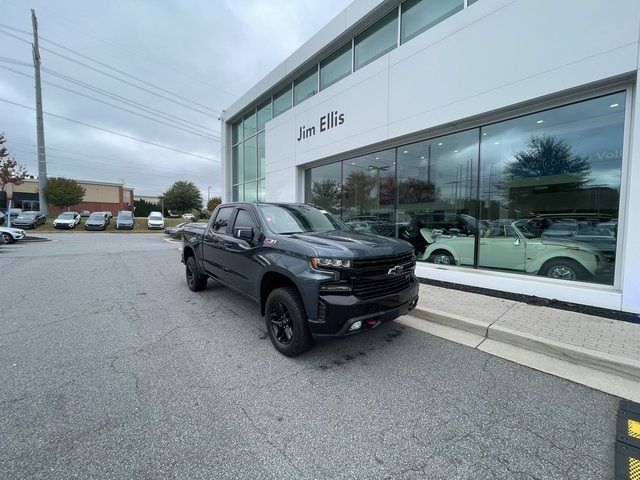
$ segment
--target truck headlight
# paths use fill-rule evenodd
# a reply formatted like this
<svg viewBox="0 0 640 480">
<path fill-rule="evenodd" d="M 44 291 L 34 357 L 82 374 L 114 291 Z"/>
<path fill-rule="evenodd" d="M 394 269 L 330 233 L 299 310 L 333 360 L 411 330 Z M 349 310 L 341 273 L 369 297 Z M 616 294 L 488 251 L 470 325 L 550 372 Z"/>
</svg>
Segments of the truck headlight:
<svg viewBox="0 0 640 480">
<path fill-rule="evenodd" d="M 312 267 L 317 269 L 322 267 L 329 268 L 351 268 L 351 260 L 347 259 L 324 258 L 322 257 L 318 258 L 314 257 L 310 261 Z"/>
</svg>

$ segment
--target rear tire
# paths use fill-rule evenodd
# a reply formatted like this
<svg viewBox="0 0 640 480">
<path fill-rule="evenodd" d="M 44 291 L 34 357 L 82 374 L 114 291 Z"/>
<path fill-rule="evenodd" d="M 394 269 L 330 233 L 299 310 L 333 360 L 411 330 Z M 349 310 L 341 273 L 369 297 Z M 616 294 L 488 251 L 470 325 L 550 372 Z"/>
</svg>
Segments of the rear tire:
<svg viewBox="0 0 640 480">
<path fill-rule="evenodd" d="M 544 264 L 540 271 L 541 275 L 551 278 L 566 280 L 588 280 L 591 276 L 590 272 L 583 267 L 579 262 L 571 259 L 560 258 L 560 259 L 551 260 Z"/>
<path fill-rule="evenodd" d="M 307 317 L 302 300 L 297 290 L 293 287 L 288 286 L 273 290 L 267 299 L 264 318 L 267 331 L 272 343 L 276 349 L 285 356 L 294 357 L 308 350 L 313 344 L 313 339 L 307 323 Z"/>
<path fill-rule="evenodd" d="M 186 278 L 188 287 L 192 291 L 201 291 L 205 289 L 207 284 L 207 277 L 199 273 L 197 267 L 195 260 L 195 257 L 191 256 L 187 258 L 186 265 Z"/>
</svg>

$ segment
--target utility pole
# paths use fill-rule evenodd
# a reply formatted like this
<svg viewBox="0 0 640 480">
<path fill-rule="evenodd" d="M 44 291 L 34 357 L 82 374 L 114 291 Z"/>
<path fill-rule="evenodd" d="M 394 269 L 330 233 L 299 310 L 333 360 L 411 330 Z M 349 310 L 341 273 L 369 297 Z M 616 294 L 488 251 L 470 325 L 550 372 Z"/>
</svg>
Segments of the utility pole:
<svg viewBox="0 0 640 480">
<path fill-rule="evenodd" d="M 34 41 L 32 45 L 35 74 L 36 110 L 37 130 L 38 169 L 39 187 L 39 210 L 46 215 L 48 214 L 48 207 L 45 196 L 45 192 L 47 184 L 47 176 L 44 131 L 41 84 L 40 69 L 40 58 L 38 36 L 38 28 L 35 10 L 31 8 L 31 13 Z"/>
</svg>

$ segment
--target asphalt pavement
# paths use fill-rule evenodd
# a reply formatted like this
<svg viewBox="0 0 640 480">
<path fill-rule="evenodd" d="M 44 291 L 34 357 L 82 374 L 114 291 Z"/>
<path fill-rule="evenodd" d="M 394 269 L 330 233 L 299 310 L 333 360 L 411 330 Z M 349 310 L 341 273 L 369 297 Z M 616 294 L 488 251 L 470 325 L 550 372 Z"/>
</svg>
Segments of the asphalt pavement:
<svg viewBox="0 0 640 480">
<path fill-rule="evenodd" d="M 51 241 L 0 246 L 0 479 L 122 478 L 311 479 L 331 478 L 526 479 L 613 479 L 616 398 L 393 322 L 360 336 L 318 343 L 310 352 L 291 360 L 273 350 L 257 305 L 210 280 L 207 290 L 195 294 L 187 289 L 176 243 L 169 243 L 159 234 L 49 234 Z"/>
</svg>

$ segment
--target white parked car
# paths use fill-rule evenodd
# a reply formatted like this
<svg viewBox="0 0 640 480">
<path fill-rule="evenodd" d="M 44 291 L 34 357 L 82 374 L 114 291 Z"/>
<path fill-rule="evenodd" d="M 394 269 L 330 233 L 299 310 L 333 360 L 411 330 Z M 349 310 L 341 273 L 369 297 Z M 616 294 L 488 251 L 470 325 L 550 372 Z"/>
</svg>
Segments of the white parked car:
<svg viewBox="0 0 640 480">
<path fill-rule="evenodd" d="M 185 213 L 182 217 L 185 221 L 190 222 L 192 222 L 196 220 L 196 218 L 193 214 L 189 213 Z"/>
<path fill-rule="evenodd" d="M 26 237 L 26 234 L 24 230 L 16 228 L 0 227 L 0 241 L 6 244 L 10 244 L 22 239 Z"/>
<path fill-rule="evenodd" d="M 159 212 L 151 212 L 148 217 L 148 228 L 151 229 L 164 229 L 164 219 L 161 213 Z"/>
<path fill-rule="evenodd" d="M 64 212 L 59 214 L 57 218 L 53 221 L 53 227 L 57 229 L 60 228 L 66 228 L 73 229 L 80 223 L 81 219 L 79 212 Z"/>
<path fill-rule="evenodd" d="M 585 280 L 611 267 L 602 252 L 588 243 L 567 239 L 550 240 L 538 237 L 527 228 L 526 220 L 519 220 L 510 223 L 497 225 L 492 228 L 482 229 L 479 241 L 479 263 L 481 267 L 486 267 L 523 272 L 529 274 L 546 276 L 550 278 L 572 280 Z M 430 231 L 424 228 L 420 231 L 428 245 L 420 260 L 442 265 L 473 265 L 475 236 L 469 235 L 446 235 L 437 230 Z"/>
</svg>

